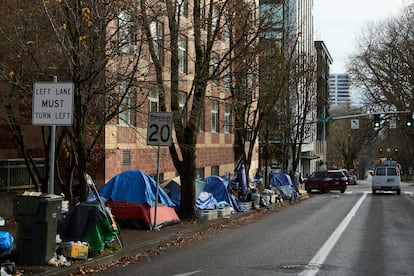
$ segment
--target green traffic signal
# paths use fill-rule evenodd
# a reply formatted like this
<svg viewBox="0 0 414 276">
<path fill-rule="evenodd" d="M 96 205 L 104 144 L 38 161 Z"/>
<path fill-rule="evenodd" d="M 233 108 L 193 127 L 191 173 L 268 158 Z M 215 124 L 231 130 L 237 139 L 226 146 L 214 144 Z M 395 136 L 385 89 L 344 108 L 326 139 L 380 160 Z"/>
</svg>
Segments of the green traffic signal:
<svg viewBox="0 0 414 276">
<path fill-rule="evenodd" d="M 406 118 L 406 127 L 410 127 L 409 128 L 413 126 L 413 118 L 412 114 L 409 114 Z"/>
<path fill-rule="evenodd" d="M 374 114 L 374 128 L 379 128 L 381 124 L 381 122 L 380 115 L 378 114 Z"/>
</svg>

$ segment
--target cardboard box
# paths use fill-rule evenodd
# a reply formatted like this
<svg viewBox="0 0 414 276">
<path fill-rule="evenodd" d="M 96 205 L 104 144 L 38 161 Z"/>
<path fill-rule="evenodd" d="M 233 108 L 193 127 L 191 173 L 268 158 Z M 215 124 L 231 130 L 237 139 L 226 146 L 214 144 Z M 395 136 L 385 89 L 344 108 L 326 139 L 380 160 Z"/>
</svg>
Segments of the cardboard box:
<svg viewBox="0 0 414 276">
<path fill-rule="evenodd" d="M 65 242 L 64 244 L 63 242 L 62 254 L 66 257 L 76 259 L 87 259 L 88 257 L 89 248 L 87 244 L 78 242 Z"/>
</svg>

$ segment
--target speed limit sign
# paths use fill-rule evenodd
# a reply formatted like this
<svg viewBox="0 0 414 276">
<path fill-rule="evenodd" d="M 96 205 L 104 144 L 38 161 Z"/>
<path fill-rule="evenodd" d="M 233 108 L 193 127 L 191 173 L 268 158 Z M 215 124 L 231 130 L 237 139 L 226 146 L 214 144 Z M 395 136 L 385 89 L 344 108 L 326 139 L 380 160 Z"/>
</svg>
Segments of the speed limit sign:
<svg viewBox="0 0 414 276">
<path fill-rule="evenodd" d="M 171 112 L 153 112 L 149 114 L 148 120 L 147 139 L 147 145 L 158 146 L 170 146 L 172 143 L 172 126 L 173 118 Z"/>
</svg>

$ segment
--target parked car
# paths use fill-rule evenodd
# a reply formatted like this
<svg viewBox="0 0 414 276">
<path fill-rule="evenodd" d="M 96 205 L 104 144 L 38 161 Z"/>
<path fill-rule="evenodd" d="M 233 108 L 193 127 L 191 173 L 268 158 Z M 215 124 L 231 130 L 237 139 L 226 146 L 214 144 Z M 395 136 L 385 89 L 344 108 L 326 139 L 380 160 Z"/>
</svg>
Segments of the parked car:
<svg viewBox="0 0 414 276">
<path fill-rule="evenodd" d="M 401 192 L 400 184 L 401 185 L 400 169 L 399 169 L 398 165 L 392 165 L 394 164 L 389 165 L 385 164 L 386 165 L 380 165 L 375 168 L 372 174 L 372 193 L 375 194 L 378 190 L 387 191 L 395 191 L 399 196 Z"/>
<path fill-rule="evenodd" d="M 313 189 L 317 189 L 321 193 L 327 192 L 331 190 L 338 190 L 342 193 L 344 193 L 347 187 L 348 183 L 348 179 L 344 172 L 340 170 L 330 170 L 324 171 L 316 172 L 310 175 L 305 181 L 305 189 L 309 194 Z"/>
</svg>

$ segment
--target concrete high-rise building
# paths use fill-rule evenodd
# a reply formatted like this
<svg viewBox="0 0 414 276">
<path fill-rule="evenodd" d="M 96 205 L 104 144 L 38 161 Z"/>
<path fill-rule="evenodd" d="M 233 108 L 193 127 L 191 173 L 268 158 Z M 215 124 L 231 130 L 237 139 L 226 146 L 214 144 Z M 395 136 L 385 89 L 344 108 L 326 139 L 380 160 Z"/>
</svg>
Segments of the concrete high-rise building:
<svg viewBox="0 0 414 276">
<path fill-rule="evenodd" d="M 349 86 L 349 75 L 345 73 L 343 74 L 331 74 L 330 77 L 330 89 L 329 87 L 330 103 L 332 105 L 345 105 L 343 104 L 350 105 L 351 103 L 351 98 Z"/>
<path fill-rule="evenodd" d="M 288 107 L 290 112 L 283 111 L 277 116 L 279 123 L 272 119 L 267 123 L 274 124 L 273 129 L 277 130 L 272 133 L 269 139 L 274 149 L 274 155 L 269 157 L 268 154 L 263 154 L 267 163 L 269 158 L 276 162 L 275 169 L 287 171 L 294 169 L 305 175 L 315 168 L 314 137 L 310 134 L 312 130 L 307 127 L 305 130 L 298 127 L 303 122 L 312 120 L 311 115 L 316 112 L 316 107 L 311 99 L 316 98 L 316 85 L 313 81 L 313 70 L 315 55 L 313 21 L 313 0 L 259 0 L 261 14 L 267 16 L 267 23 L 272 24 L 261 38 L 261 45 L 271 49 L 260 57 L 260 92 L 262 96 L 275 90 L 273 85 L 267 85 L 268 79 L 275 80 L 275 78 L 268 78 L 269 75 L 279 76 L 283 75 L 289 79 L 289 84 L 283 88 L 284 97 L 278 97 L 282 100 L 289 99 Z M 300 144 L 300 156 L 286 144 Z M 285 137 L 291 136 L 291 133 L 301 133 L 292 140 L 287 141 Z M 285 132 L 286 124 L 280 122 L 289 122 L 290 133 Z M 285 103 L 277 103 L 285 109 Z M 280 58 L 277 54 L 285 56 Z"/>
</svg>

